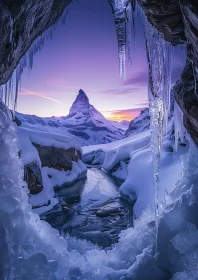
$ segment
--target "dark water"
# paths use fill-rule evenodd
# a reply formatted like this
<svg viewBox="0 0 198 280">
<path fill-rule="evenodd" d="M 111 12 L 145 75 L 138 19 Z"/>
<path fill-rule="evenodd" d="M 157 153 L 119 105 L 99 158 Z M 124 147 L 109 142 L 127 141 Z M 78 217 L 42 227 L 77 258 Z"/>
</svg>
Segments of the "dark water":
<svg viewBox="0 0 198 280">
<path fill-rule="evenodd" d="M 51 211 L 41 218 L 45 220 L 62 233 L 69 233 L 70 235 L 80 239 L 85 239 L 104 248 L 109 246 L 118 241 L 118 236 L 121 231 L 122 230 L 132 226 L 132 217 L 133 215 L 132 210 L 133 206 L 120 197 L 119 190 L 120 183 L 107 174 L 100 170 L 92 168 L 88 170 L 87 178 L 80 180 L 68 187 L 56 191 L 56 194 L 60 201 L 58 205 Z"/>
</svg>

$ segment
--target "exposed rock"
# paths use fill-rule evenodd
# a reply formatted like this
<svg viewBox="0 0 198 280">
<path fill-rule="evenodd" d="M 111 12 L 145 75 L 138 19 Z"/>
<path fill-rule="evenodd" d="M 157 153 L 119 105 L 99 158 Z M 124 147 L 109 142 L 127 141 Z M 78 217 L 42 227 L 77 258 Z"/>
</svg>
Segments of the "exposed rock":
<svg viewBox="0 0 198 280">
<path fill-rule="evenodd" d="M 160 32 L 164 34 L 164 38 L 168 41 L 174 44 L 177 44 L 185 41 L 186 40 L 184 32 L 184 24 L 182 16 L 182 14 L 179 1 L 171 0 L 138 0 L 151 24 L 157 28 Z"/>
<path fill-rule="evenodd" d="M 187 130 L 191 136 L 194 142 L 198 145 L 198 98 L 195 91 L 195 82 L 197 82 L 197 73 L 194 73 L 194 70 L 191 62 L 188 60 L 185 68 L 181 76 L 181 77 L 180 81 L 176 84 L 175 89 L 175 98 L 180 106 L 184 114 L 184 124 Z"/>
<path fill-rule="evenodd" d="M 42 176 L 41 171 L 39 167 L 36 163 L 32 162 L 32 163 L 25 166 L 24 169 L 24 178 L 28 185 L 29 191 L 30 189 L 30 194 L 37 194 L 41 192 L 43 188 Z"/>
<path fill-rule="evenodd" d="M 30 47 L 34 40 L 45 32 L 45 30 L 55 23 L 59 18 L 65 9 L 73 0 L 44 0 L 40 1 L 30 0 L 4 0 L 0 2 L 0 66 L 0 85 L 6 83 L 9 79 L 20 60 L 24 55 Z"/>
<path fill-rule="evenodd" d="M 54 168 L 58 170 L 63 170 L 65 171 L 72 170 L 72 164 L 74 161 L 76 162 L 82 158 L 81 153 L 81 152 L 72 148 L 66 150 L 62 148 L 60 148 L 49 146 L 43 146 L 33 143 L 33 144 L 37 149 L 39 153 L 39 156 L 41 161 L 42 167 L 45 167 Z"/>
</svg>

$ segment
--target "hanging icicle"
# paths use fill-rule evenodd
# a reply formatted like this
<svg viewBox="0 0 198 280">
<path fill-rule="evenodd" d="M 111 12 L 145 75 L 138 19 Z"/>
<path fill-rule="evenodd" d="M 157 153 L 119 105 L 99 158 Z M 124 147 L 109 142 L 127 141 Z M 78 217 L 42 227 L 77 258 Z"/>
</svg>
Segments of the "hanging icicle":
<svg viewBox="0 0 198 280">
<path fill-rule="evenodd" d="M 34 57 L 34 56 L 37 52 L 41 51 L 41 50 L 44 45 L 46 39 L 52 38 L 53 32 L 56 26 L 56 24 L 55 24 L 49 28 L 48 29 L 44 34 L 39 37 L 34 41 L 29 49 L 23 57 L 22 57 L 20 62 L 17 67 L 14 71 L 12 76 L 9 80 L 5 85 L 0 86 L 0 100 L 2 100 L 13 112 L 13 116 L 14 116 L 16 108 L 18 93 L 20 86 L 21 76 L 25 68 L 28 67 L 30 73 L 33 67 Z M 64 22 L 68 13 L 67 7 L 61 16 L 60 21 Z M 10 20 L 10 26 L 11 30 L 10 41 L 12 41 L 13 27 L 14 22 L 13 21 L 11 17 Z"/>
<path fill-rule="evenodd" d="M 155 193 L 155 212 L 156 234 L 156 241 L 159 222 L 159 174 L 160 158 L 162 146 L 163 132 L 165 127 L 166 131 L 170 106 L 171 77 L 171 46 L 163 40 L 163 36 L 159 33 L 145 20 L 145 36 L 147 56 L 148 60 L 149 74 L 149 83 L 148 88 L 149 104 L 151 120 L 151 147 L 153 155 L 153 170 Z"/>
<path fill-rule="evenodd" d="M 174 103 L 174 120 L 175 136 L 175 150 L 177 153 L 179 140 L 182 142 L 180 143 L 184 143 L 185 129 L 183 123 L 183 113 L 176 101 Z"/>
<path fill-rule="evenodd" d="M 126 25 L 127 41 L 128 57 L 129 66 L 131 66 L 132 60 L 132 40 L 133 42 L 132 33 L 133 35 L 132 29 L 133 31 L 132 26 L 133 12 L 131 2 L 129 2 L 126 8 Z"/>
<path fill-rule="evenodd" d="M 126 61 L 128 60 L 130 67 L 132 60 L 132 54 L 133 38 L 135 38 L 136 29 L 135 27 L 136 15 L 137 15 L 136 10 L 136 1 L 124 0 L 109 0 L 113 8 L 115 20 L 116 30 L 117 34 L 118 48 L 119 63 L 120 71 L 120 77 L 124 79 L 126 79 Z M 135 47 L 135 39 L 134 40 L 134 49 Z M 128 53 L 128 58 L 127 56 Z"/>
</svg>

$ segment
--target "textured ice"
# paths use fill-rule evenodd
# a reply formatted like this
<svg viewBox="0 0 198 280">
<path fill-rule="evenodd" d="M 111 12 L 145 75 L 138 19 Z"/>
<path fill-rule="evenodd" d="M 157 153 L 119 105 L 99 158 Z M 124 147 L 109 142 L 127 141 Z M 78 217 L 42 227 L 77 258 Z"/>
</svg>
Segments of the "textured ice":
<svg viewBox="0 0 198 280">
<path fill-rule="evenodd" d="M 172 241 L 173 245 L 180 253 L 181 254 L 183 254 L 193 249 L 196 244 L 198 247 L 198 231 L 195 225 L 193 224 L 187 223 L 185 226 L 185 227 L 179 234 L 174 237 Z"/>
<path fill-rule="evenodd" d="M 175 100 L 174 107 L 174 119 L 175 135 L 175 151 L 177 151 L 178 147 L 179 140 L 182 142 L 180 143 L 184 143 L 185 129 L 183 123 L 183 113 L 176 101 Z"/>
<path fill-rule="evenodd" d="M 128 59 L 129 65 L 131 65 L 132 59 L 132 54 L 133 38 L 135 38 L 135 27 L 136 19 L 135 21 L 136 11 L 136 1 L 124 0 L 111 0 L 108 2 L 110 2 L 113 8 L 114 13 L 116 30 L 117 34 L 118 50 L 119 61 L 120 71 L 120 77 L 124 78 L 125 80 L 126 76 L 126 63 Z"/>
</svg>

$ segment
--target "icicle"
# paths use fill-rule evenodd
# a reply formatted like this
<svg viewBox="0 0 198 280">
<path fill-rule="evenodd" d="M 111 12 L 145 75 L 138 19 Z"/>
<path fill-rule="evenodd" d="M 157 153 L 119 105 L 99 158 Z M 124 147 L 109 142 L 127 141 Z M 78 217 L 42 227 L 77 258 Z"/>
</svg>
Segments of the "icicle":
<svg viewBox="0 0 198 280">
<path fill-rule="evenodd" d="M 127 4 L 126 13 L 126 18 L 127 22 L 126 20 L 127 37 L 127 42 L 128 54 L 129 66 L 131 66 L 132 60 L 132 26 L 133 12 L 131 2 L 129 2 L 128 6 Z M 134 27 L 134 24 L 133 25 Z"/>
<path fill-rule="evenodd" d="M 117 35 L 118 47 L 119 64 L 120 70 L 120 77 L 125 79 L 126 77 L 126 54 L 127 34 L 127 26 L 129 29 L 130 20 L 128 17 L 128 25 L 127 24 L 126 13 L 127 13 L 126 8 L 128 6 L 129 0 L 114 0 L 114 9 L 115 23 Z M 130 12 L 130 10 L 129 9 L 128 12 L 128 16 Z"/>
<path fill-rule="evenodd" d="M 183 122 L 183 113 L 176 101 L 175 100 L 174 107 L 174 119 L 175 135 L 175 150 L 177 153 L 179 139 L 183 144 L 184 140 L 185 128 L 184 129 Z"/>
<path fill-rule="evenodd" d="M 149 74 L 149 87 L 148 91 L 149 97 L 149 102 L 151 121 L 151 147 L 153 155 L 153 170 L 155 193 L 155 212 L 156 234 L 156 243 L 157 241 L 157 236 L 159 221 L 159 174 L 160 158 L 162 146 L 163 130 L 167 123 L 168 116 L 170 105 L 170 97 L 171 75 L 171 53 L 170 48 L 166 42 L 163 39 L 162 35 L 160 34 L 145 20 L 145 33 L 147 56 L 148 60 Z M 157 249 L 157 242 L 156 244 L 156 251 Z"/>
<path fill-rule="evenodd" d="M 29 49 L 23 57 L 22 57 L 20 62 L 9 81 L 4 85 L 0 86 L 0 99 L 5 102 L 5 103 L 9 108 L 13 110 L 13 116 L 16 109 L 16 108 L 18 93 L 20 85 L 20 78 L 24 68 L 28 67 L 30 73 L 31 69 L 32 71 L 33 65 L 34 55 L 39 51 L 41 50 L 44 44 L 46 38 L 47 39 L 52 38 L 53 30 L 56 26 L 56 24 L 55 24 L 49 28 L 45 33 L 46 34 L 42 35 L 34 41 Z M 12 31 L 14 22 L 13 21 L 11 17 L 10 20 L 10 26 L 11 30 L 10 41 L 12 41 Z M 63 14 L 63 15 L 60 20 L 60 22 L 63 16 L 64 20 L 67 14 L 67 8 Z"/>
<path fill-rule="evenodd" d="M 67 17 L 68 13 L 68 9 L 65 9 L 65 10 L 62 16 L 61 20 L 62 24 L 65 24 L 66 22 Z"/>
<path fill-rule="evenodd" d="M 136 39 L 135 41 L 136 29 L 137 12 L 136 5 L 136 1 L 134 0 L 133 1 L 127 0 L 109 0 L 113 8 L 115 18 L 115 22 L 117 34 L 118 48 L 119 59 L 120 73 L 120 77 L 126 79 L 126 68 L 127 52 L 128 54 L 128 58 L 129 66 L 131 65 L 132 59 L 132 53 L 133 37 L 134 39 L 134 48 L 135 50 Z"/>
</svg>

